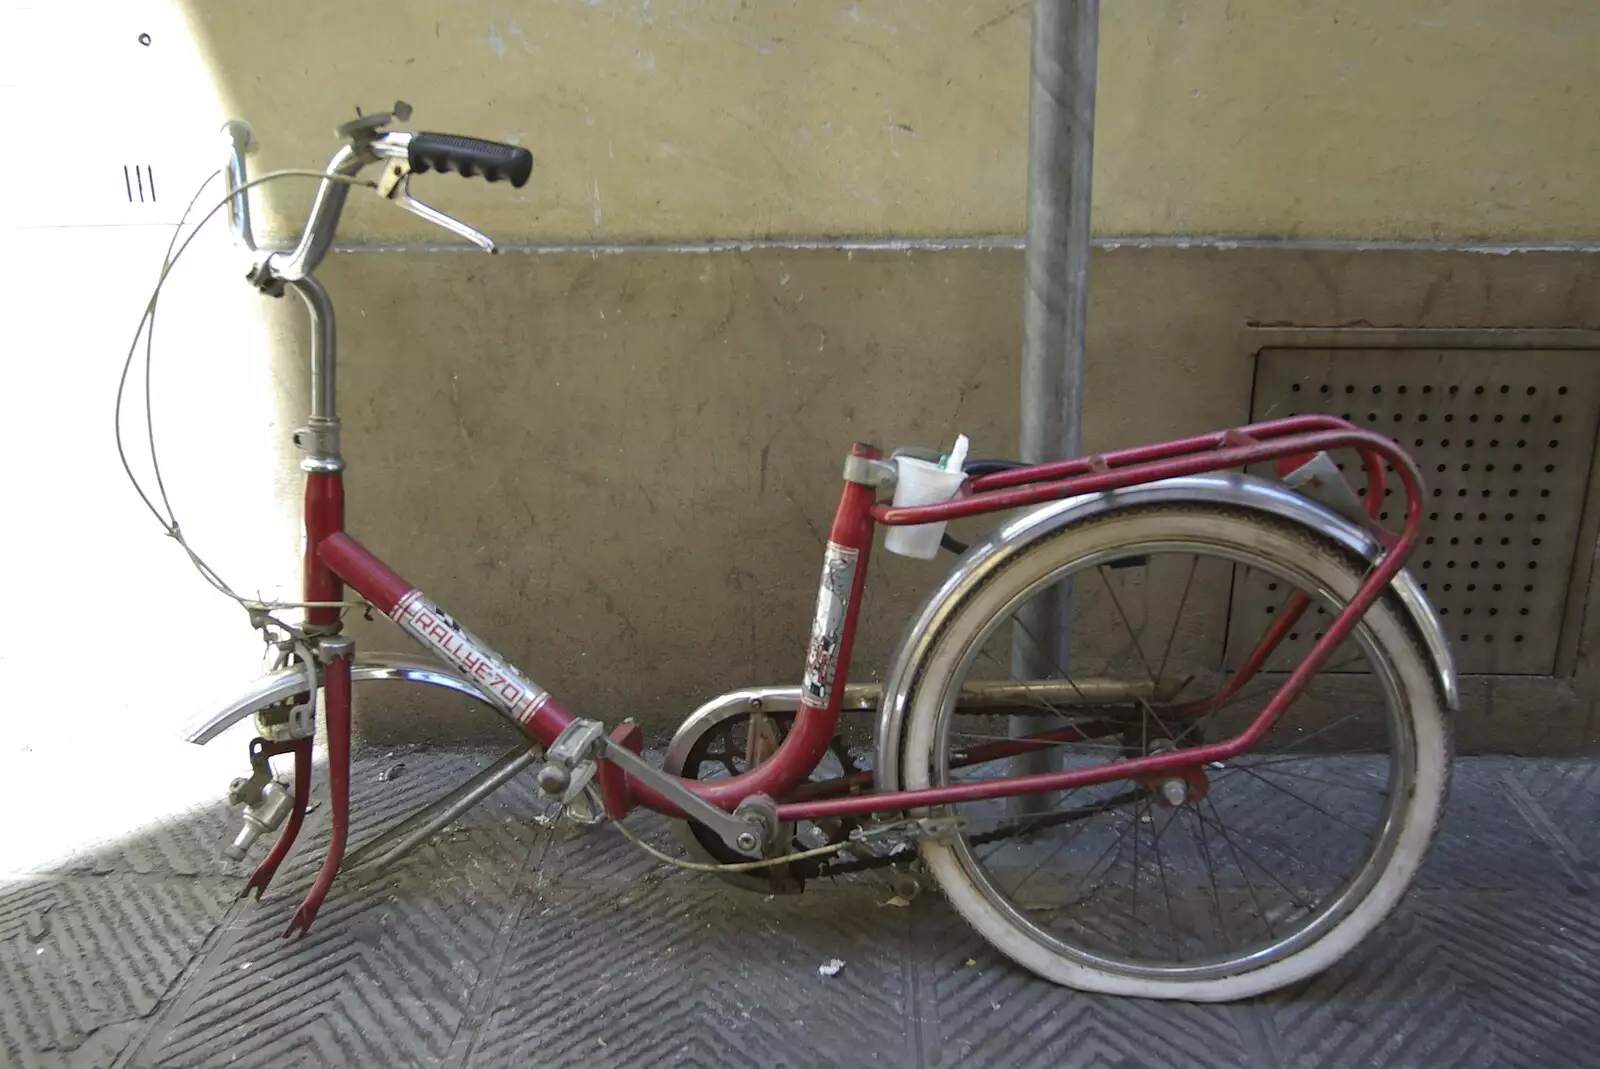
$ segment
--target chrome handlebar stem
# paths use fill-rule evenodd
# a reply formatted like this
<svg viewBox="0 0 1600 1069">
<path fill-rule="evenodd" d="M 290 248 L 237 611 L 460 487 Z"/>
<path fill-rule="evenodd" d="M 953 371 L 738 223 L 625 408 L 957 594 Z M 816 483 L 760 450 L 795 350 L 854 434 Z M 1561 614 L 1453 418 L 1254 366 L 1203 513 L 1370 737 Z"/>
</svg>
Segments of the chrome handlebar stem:
<svg viewBox="0 0 1600 1069">
<path fill-rule="evenodd" d="M 228 157 L 223 171 L 230 229 L 235 243 L 257 258 L 250 277 L 263 291 L 281 294 L 285 286 L 295 291 L 305 304 L 313 325 L 310 349 L 310 418 L 307 426 L 296 433 L 295 440 L 305 454 L 301 466 L 309 472 L 332 472 L 342 470 L 336 402 L 336 339 L 333 303 L 312 273 L 331 247 L 351 184 L 324 177 L 320 183 L 307 224 L 294 250 L 260 255 L 255 241 L 249 203 L 247 155 L 255 145 L 249 124 L 234 119 L 222 128 L 228 144 Z M 364 167 L 381 159 L 407 158 L 410 133 L 388 133 L 342 147 L 332 156 L 325 173 L 354 177 Z"/>
<path fill-rule="evenodd" d="M 256 245 L 249 202 L 247 156 L 255 144 L 253 132 L 246 122 L 233 119 L 222 127 L 229 154 L 223 170 L 229 223 L 234 242 L 255 258 L 249 278 L 263 292 L 278 295 L 291 288 L 304 301 L 312 321 L 309 425 L 296 433 L 296 442 L 305 454 L 301 466 L 312 473 L 342 470 L 336 402 L 336 339 L 333 303 L 312 274 L 331 248 L 352 183 L 325 176 L 320 183 L 305 227 L 294 249 L 261 254 Z M 398 104 L 395 112 L 345 125 L 340 132 L 351 139 L 332 156 L 323 174 L 354 178 L 367 166 L 382 161 L 389 165 L 379 193 L 400 207 L 464 237 L 490 252 L 494 243 L 465 224 L 410 198 L 408 186 L 411 132 L 376 132 L 383 121 L 409 117 L 409 108 Z"/>
</svg>

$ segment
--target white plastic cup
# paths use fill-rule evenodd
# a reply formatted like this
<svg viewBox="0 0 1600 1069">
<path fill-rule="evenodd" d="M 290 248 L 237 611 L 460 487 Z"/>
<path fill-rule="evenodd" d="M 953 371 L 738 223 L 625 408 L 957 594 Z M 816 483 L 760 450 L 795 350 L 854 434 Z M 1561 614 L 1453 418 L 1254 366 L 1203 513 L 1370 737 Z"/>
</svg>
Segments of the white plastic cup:
<svg viewBox="0 0 1600 1069">
<path fill-rule="evenodd" d="M 894 458 L 897 468 L 897 477 L 892 502 L 894 507 L 909 507 L 945 503 L 953 498 L 966 478 L 962 470 L 947 470 L 934 463 L 904 456 Z M 946 526 L 944 521 L 912 526 L 890 527 L 885 539 L 885 549 L 896 554 L 917 559 L 932 559 L 937 555 Z"/>
</svg>

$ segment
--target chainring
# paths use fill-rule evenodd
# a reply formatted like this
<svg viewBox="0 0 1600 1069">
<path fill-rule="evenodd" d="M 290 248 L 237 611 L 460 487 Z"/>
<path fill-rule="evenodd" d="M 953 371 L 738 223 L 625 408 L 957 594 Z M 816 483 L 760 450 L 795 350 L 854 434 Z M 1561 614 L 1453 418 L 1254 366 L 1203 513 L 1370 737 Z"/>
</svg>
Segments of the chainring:
<svg viewBox="0 0 1600 1069">
<path fill-rule="evenodd" d="M 793 722 L 793 714 L 744 711 L 708 725 L 687 743 L 681 762 L 669 760 L 665 768 L 668 773 L 694 780 L 736 776 L 776 751 Z M 802 892 L 806 880 L 823 874 L 825 858 L 812 858 L 743 872 L 719 873 L 719 877 L 736 886 L 766 894 Z M 849 835 L 859 824 L 852 818 L 781 825 L 775 852 L 785 854 L 850 842 Z M 694 859 L 714 863 L 736 863 L 750 860 L 733 854 L 715 833 L 695 821 L 676 821 L 675 836 Z M 826 757 L 812 774 L 813 781 L 863 771 L 847 743 L 837 735 L 829 744 L 830 760 Z"/>
</svg>

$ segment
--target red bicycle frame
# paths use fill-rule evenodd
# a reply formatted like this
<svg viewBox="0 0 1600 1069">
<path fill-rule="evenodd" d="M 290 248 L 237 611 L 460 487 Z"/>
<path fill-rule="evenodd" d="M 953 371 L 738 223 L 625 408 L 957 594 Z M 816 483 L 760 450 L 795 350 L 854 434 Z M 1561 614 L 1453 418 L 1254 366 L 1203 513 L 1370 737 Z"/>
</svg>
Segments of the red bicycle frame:
<svg viewBox="0 0 1600 1069">
<path fill-rule="evenodd" d="M 1367 473 L 1367 512 L 1374 517 L 1385 495 L 1385 463 L 1398 475 L 1407 497 L 1406 518 L 1399 536 L 1383 538 L 1388 547 L 1353 597 L 1243 733 L 1226 741 L 1093 767 L 969 782 L 956 786 L 791 802 L 778 807 L 781 820 L 877 812 L 1062 789 L 1177 770 L 1235 756 L 1255 743 L 1302 690 L 1402 566 L 1413 545 L 1421 515 L 1421 483 L 1413 464 L 1390 440 L 1329 416 L 1302 416 L 1202 436 L 974 477 L 951 502 L 908 509 L 874 503 L 870 487 L 846 482 L 830 531 L 826 570 L 850 572 L 845 590 L 830 590 L 827 573 L 822 596 L 843 602 L 820 610 L 807 665 L 808 689 L 785 741 L 767 761 L 735 777 L 712 781 L 682 780 L 683 785 L 719 807 L 730 808 L 757 791 L 783 800 L 812 770 L 835 733 L 842 688 L 831 685 L 847 677 L 874 526 L 919 524 L 997 512 L 1068 497 L 1341 448 L 1359 451 Z M 505 713 L 532 738 L 548 747 L 574 716 L 340 529 L 342 494 L 325 490 L 308 494 L 308 531 L 322 534 L 307 544 L 307 600 L 329 600 L 341 578 L 411 634 L 486 690 Z M 1299 614 L 1292 605 L 1230 680 L 1230 692 L 1253 676 Z M 675 815 L 677 808 L 646 785 L 630 781 L 631 801 Z M 857 443 L 851 455 L 874 459 L 878 450 Z M 338 475 L 310 477 L 337 483 Z"/>
<path fill-rule="evenodd" d="M 806 664 L 807 692 L 792 729 L 771 759 L 736 777 L 713 781 L 682 780 L 683 785 L 713 804 L 728 809 L 755 792 L 781 799 L 812 771 L 833 737 L 848 670 L 873 536 L 873 490 L 865 485 L 846 482 L 830 529 L 819 609 Z M 574 716 L 358 543 L 343 531 L 328 534 L 314 545 L 308 537 L 308 576 L 318 565 L 327 567 L 424 645 L 472 679 L 502 713 L 542 746 L 550 746 Z M 628 800 L 676 816 L 678 807 L 635 778 L 625 780 Z M 868 459 L 880 456 L 874 447 L 856 443 L 851 455 Z"/>
<path fill-rule="evenodd" d="M 1421 518 L 1422 489 L 1416 466 L 1391 440 L 1329 416 L 1299 416 L 1216 433 L 1005 471 L 969 479 L 951 502 L 902 508 L 875 502 L 872 487 L 847 480 L 831 525 L 799 709 L 782 743 L 768 759 L 739 775 L 712 781 L 678 779 L 678 784 L 723 810 L 758 792 L 777 799 L 779 821 L 879 813 L 1043 792 L 1184 771 L 1241 754 L 1257 742 L 1303 689 L 1400 570 L 1414 545 Z M 1244 731 L 1231 739 L 1096 765 L 905 791 L 870 791 L 870 772 L 800 789 L 835 735 L 876 525 L 914 525 L 980 515 L 1177 477 L 1309 456 L 1333 449 L 1354 449 L 1365 467 L 1367 526 L 1385 548 L 1355 593 Z M 347 584 L 473 683 L 500 712 L 541 746 L 551 746 L 575 716 L 344 531 L 343 476 L 335 472 L 307 476 L 305 594 L 307 602 L 338 602 Z M 1197 713 L 1228 697 L 1257 673 L 1309 602 L 1299 594 L 1217 693 L 1178 710 Z M 678 807 L 654 788 L 602 760 L 599 778 L 608 816 L 620 817 L 636 804 L 680 816 Z M 331 659 L 327 703 L 331 757 L 341 767 L 348 763 L 348 653 Z M 1406 517 L 1398 535 L 1381 528 L 1376 518 L 1385 496 L 1386 468 L 1397 475 L 1406 496 Z M 998 760 L 1056 740 L 1058 731 L 979 748 L 964 756 L 963 765 Z M 307 927 L 339 867 L 341 851 L 333 850 L 289 930 Z M 343 846 L 348 769 L 331 767 L 336 845 Z M 336 607 L 310 608 L 308 623 L 331 631 L 338 624 Z M 612 737 L 636 751 L 638 730 L 623 724 Z M 265 886 L 279 853 L 276 848 L 250 885 Z M 881 456 L 876 448 L 857 443 L 851 456 L 871 460 Z"/>
</svg>

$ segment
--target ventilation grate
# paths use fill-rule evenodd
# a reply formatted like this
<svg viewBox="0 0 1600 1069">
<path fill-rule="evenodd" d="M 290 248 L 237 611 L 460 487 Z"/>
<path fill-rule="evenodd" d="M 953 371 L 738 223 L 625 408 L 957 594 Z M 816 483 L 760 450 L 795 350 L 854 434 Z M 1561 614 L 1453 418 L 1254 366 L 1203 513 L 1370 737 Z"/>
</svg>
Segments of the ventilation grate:
<svg viewBox="0 0 1600 1069">
<path fill-rule="evenodd" d="M 1394 438 L 1419 462 L 1427 488 L 1422 539 L 1409 566 L 1436 606 L 1463 673 L 1544 674 L 1553 673 L 1595 443 L 1600 381 L 1594 353 L 1584 351 L 1268 349 L 1258 357 L 1253 420 L 1305 413 L 1331 413 Z M 1229 664 L 1236 664 L 1248 650 L 1233 647 L 1261 634 L 1263 620 L 1281 606 L 1284 593 L 1262 575 L 1238 582 L 1230 622 Z M 1320 634 L 1329 617 L 1310 613 L 1282 649 L 1274 667 L 1285 667 Z M 1383 517 L 1397 528 L 1403 519 L 1403 494 L 1393 487 Z M 1341 467 L 1360 475 L 1354 455 L 1337 457 Z"/>
</svg>

